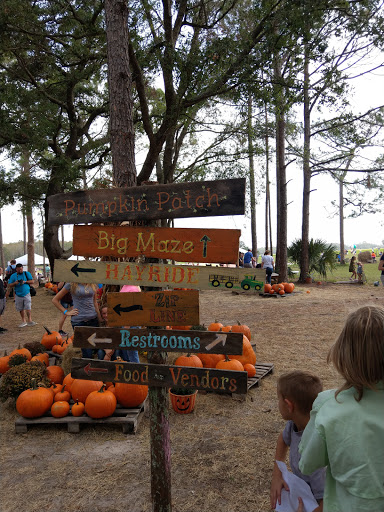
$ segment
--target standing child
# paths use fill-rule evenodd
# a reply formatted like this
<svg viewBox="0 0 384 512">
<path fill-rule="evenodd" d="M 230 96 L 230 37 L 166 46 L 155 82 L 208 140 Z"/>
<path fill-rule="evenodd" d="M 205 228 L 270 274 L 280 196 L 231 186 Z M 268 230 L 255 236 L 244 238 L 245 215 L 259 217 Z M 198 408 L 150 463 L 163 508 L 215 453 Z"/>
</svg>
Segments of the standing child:
<svg viewBox="0 0 384 512">
<path fill-rule="evenodd" d="M 355 279 L 357 278 L 356 267 L 356 256 L 352 256 L 349 267 L 349 272 L 353 273 L 352 274 L 350 278 L 350 280 Z"/>
<path fill-rule="evenodd" d="M 324 496 L 324 512 L 384 512 L 384 506 L 384 309 L 376 306 L 364 306 L 349 315 L 342 331 L 329 353 L 328 358 L 344 379 L 344 383 L 336 390 L 329 390 L 319 394 L 313 405 L 310 420 L 303 434 L 299 449 L 301 456 L 299 467 L 305 475 L 327 464 L 326 481 Z"/>
<path fill-rule="evenodd" d="M 357 273 L 358 281 L 360 282 L 362 281 L 363 271 L 363 266 L 361 262 L 358 262 L 357 265 Z"/>
<path fill-rule="evenodd" d="M 322 389 L 322 384 L 319 378 L 309 373 L 297 370 L 282 375 L 279 379 L 277 385 L 277 393 L 280 413 L 287 422 L 283 431 L 278 437 L 275 456 L 275 460 L 285 462 L 289 448 L 289 460 L 292 471 L 295 475 L 304 480 L 311 488 L 313 494 L 319 505 L 314 511 L 321 512 L 325 480 L 325 468 L 319 468 L 309 476 L 304 476 L 299 469 L 299 463 L 300 457 L 298 449 L 303 432 L 310 418 L 310 413 L 314 400 Z M 275 461 L 272 478 L 270 493 L 271 508 L 275 509 L 277 502 L 281 505 L 281 492 L 283 488 L 289 492 L 288 484 L 283 480 L 281 472 Z"/>
</svg>

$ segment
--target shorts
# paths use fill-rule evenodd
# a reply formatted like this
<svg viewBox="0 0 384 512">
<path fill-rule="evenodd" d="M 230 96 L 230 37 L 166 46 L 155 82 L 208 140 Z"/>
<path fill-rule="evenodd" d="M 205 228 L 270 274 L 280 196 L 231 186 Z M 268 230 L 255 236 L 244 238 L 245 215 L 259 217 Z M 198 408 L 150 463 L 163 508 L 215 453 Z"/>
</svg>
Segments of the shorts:
<svg viewBox="0 0 384 512">
<path fill-rule="evenodd" d="M 29 294 L 25 295 L 27 296 L 20 297 L 15 294 L 15 307 L 17 311 L 28 310 L 26 311 L 31 310 L 31 295 Z"/>
<path fill-rule="evenodd" d="M 6 298 L 2 298 L 4 299 L 0 299 L 0 317 L 4 312 L 6 304 Z"/>
</svg>

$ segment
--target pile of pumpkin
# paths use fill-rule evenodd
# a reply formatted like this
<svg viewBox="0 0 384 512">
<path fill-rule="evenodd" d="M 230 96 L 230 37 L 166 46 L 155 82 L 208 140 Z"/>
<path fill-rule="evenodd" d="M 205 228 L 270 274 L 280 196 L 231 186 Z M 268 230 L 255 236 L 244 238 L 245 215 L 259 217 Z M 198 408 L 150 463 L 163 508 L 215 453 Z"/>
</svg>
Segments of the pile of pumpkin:
<svg viewBox="0 0 384 512">
<path fill-rule="evenodd" d="M 242 355 L 204 354 L 203 353 L 182 355 L 176 359 L 174 364 L 180 366 L 185 366 L 207 368 L 213 368 L 225 370 L 246 371 L 250 379 L 256 375 L 256 355 L 250 343 L 251 337 L 251 333 L 250 328 L 246 325 L 239 323 L 235 325 L 230 325 L 224 326 L 222 323 L 215 321 L 208 326 L 208 331 L 223 332 L 235 332 L 243 334 L 243 351 Z M 180 329 L 180 327 L 175 326 L 174 329 Z M 191 328 L 191 326 L 186 326 L 186 329 Z"/>
<path fill-rule="evenodd" d="M 58 293 L 58 289 L 57 285 L 51 282 L 48 282 L 44 284 L 44 287 L 48 290 L 56 294 Z"/>
<path fill-rule="evenodd" d="M 65 340 L 57 331 L 50 331 L 47 327 L 43 326 L 46 331 L 42 338 L 41 343 L 46 349 L 51 351 L 60 355 L 66 350 L 67 347 L 73 343 L 73 335 L 70 337 L 67 336 Z"/>
<path fill-rule="evenodd" d="M 264 293 L 268 293 L 272 295 L 277 294 L 282 295 L 292 293 L 295 287 L 293 283 L 289 283 L 283 282 L 281 283 L 275 284 L 273 285 L 269 284 L 265 284 L 264 287 Z"/>
</svg>

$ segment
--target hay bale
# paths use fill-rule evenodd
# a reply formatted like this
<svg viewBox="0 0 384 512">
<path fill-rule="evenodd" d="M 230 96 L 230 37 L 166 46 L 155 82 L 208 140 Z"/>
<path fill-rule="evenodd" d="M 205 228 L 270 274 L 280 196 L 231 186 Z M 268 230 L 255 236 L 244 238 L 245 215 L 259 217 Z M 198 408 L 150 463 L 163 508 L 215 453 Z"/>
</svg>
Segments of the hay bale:
<svg viewBox="0 0 384 512">
<path fill-rule="evenodd" d="M 372 251 L 360 251 L 358 254 L 357 258 L 359 262 L 364 263 L 369 263 L 372 261 L 371 252 Z"/>
</svg>

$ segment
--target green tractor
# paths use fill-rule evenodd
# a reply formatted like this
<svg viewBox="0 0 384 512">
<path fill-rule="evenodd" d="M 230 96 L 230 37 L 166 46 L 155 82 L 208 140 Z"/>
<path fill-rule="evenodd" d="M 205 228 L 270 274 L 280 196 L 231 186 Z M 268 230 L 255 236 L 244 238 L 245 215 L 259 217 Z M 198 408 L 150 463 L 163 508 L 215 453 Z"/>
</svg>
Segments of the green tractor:
<svg viewBox="0 0 384 512">
<path fill-rule="evenodd" d="M 245 276 L 245 278 L 241 283 L 241 288 L 245 290 L 249 290 L 249 289 L 253 288 L 258 291 L 262 289 L 264 286 L 264 282 L 257 280 L 257 276 Z"/>
</svg>

